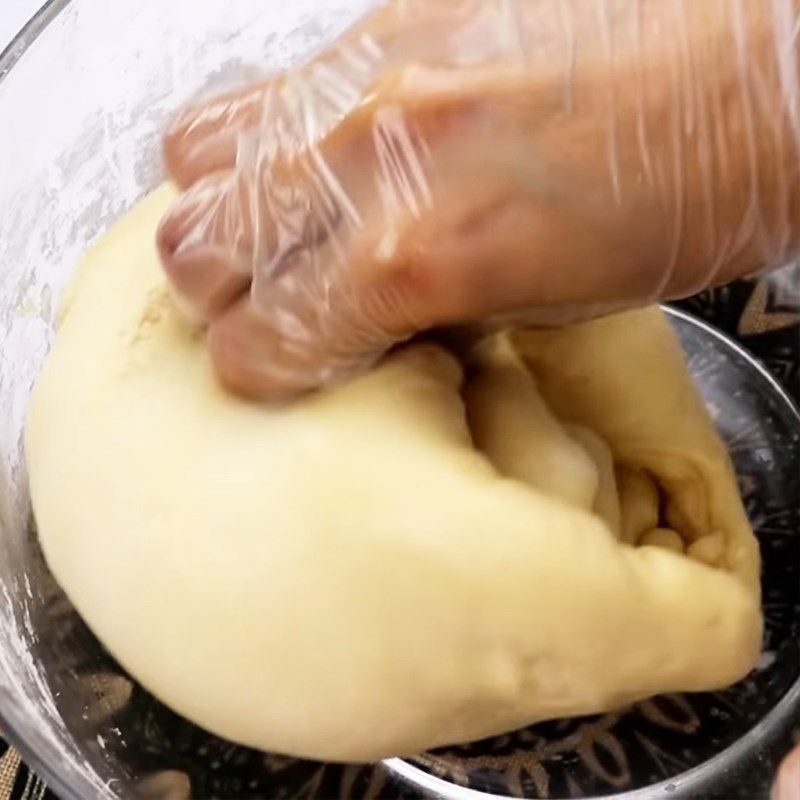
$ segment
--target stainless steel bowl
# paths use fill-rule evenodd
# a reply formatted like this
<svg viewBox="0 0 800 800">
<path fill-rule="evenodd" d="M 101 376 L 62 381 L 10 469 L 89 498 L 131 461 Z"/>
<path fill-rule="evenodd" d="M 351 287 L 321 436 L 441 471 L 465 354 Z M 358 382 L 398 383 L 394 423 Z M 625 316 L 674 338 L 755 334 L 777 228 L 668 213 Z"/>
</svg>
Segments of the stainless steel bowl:
<svg viewBox="0 0 800 800">
<path fill-rule="evenodd" d="M 52 0 L 0 57 L 0 499 L 0 728 L 64 800 L 110 797 L 129 798 L 360 796 L 590 795 L 729 797 L 744 774 L 761 794 L 785 744 L 790 719 L 800 714 L 797 637 L 800 617 L 800 532 L 797 525 L 799 417 L 776 383 L 745 353 L 707 327 L 681 315 L 674 318 L 699 383 L 731 448 L 767 555 L 766 598 L 770 634 L 760 669 L 740 686 L 719 695 L 660 699 L 617 717 L 549 724 L 464 748 L 451 748 L 408 761 L 390 760 L 378 766 L 335 766 L 262 754 L 216 739 L 168 711 L 135 683 L 104 652 L 55 585 L 44 564 L 31 523 L 21 436 L 29 392 L 52 339 L 58 300 L 67 277 L 88 243 L 163 178 L 158 137 L 175 110 L 197 94 L 287 66 L 339 32 L 368 4 L 368 0 L 116 0 Z"/>
</svg>

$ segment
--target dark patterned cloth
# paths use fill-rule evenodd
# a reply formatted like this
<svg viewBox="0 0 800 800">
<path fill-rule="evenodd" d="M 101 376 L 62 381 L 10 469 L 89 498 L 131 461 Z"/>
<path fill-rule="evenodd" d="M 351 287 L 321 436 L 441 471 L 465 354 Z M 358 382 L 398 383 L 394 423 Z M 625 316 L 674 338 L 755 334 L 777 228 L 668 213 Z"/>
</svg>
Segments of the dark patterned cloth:
<svg viewBox="0 0 800 800">
<path fill-rule="evenodd" d="M 0 800 L 54 800 L 54 796 L 46 788 L 44 782 L 36 776 L 22 764 L 17 752 L 0 740 Z"/>
<path fill-rule="evenodd" d="M 734 691 L 690 702 L 681 696 L 658 698 L 637 705 L 635 715 L 612 714 L 594 718 L 547 723 L 473 747 L 449 748 L 419 757 L 415 764 L 428 772 L 466 786 L 517 796 L 579 796 L 585 793 L 605 794 L 630 787 L 633 778 L 646 782 L 651 773 L 632 776 L 632 771 L 649 769 L 672 775 L 686 767 L 686 745 L 717 748 L 735 720 L 737 701 Z M 328 765 L 255 753 L 209 737 L 201 742 L 192 739 L 208 735 L 174 718 L 164 708 L 155 708 L 148 728 L 160 727 L 169 732 L 169 759 L 159 767 L 160 755 L 151 746 L 152 768 L 184 771 L 191 779 L 194 797 L 236 797 L 248 785 L 247 797 L 321 798 L 326 797 L 397 798 L 418 796 L 415 791 L 400 785 L 380 767 Z M 762 362 L 795 400 L 800 401 L 800 268 L 784 270 L 759 281 L 744 281 L 680 302 L 680 308 L 706 320 L 735 339 Z M 21 761 L 17 753 L 0 739 L 0 800 L 55 800 L 54 796 Z M 215 778 L 199 777 L 193 764 L 198 752 L 220 765 Z M 743 776 L 738 797 L 756 796 Z M 718 734 L 713 724 L 698 730 L 707 715 L 720 721 Z M 638 751 L 627 751 L 620 740 L 638 741 Z M 625 725 L 637 726 L 626 739 Z M 791 738 L 800 742 L 800 726 Z M 752 721 L 744 718 L 737 722 L 751 727 Z M 658 736 L 647 737 L 649 725 Z M 783 681 L 796 679 L 797 675 L 785 675 Z M 794 617 L 785 624 L 797 625 Z"/>
</svg>

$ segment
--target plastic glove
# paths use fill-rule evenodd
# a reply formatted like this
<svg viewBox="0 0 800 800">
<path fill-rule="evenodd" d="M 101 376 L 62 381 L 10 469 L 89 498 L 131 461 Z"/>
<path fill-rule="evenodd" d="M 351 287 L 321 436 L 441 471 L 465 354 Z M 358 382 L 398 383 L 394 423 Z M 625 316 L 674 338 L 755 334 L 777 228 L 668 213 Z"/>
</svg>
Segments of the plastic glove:
<svg viewBox="0 0 800 800">
<path fill-rule="evenodd" d="M 210 351 L 221 380 L 234 390 L 258 397 L 280 396 L 317 387 L 366 368 L 394 344 L 426 329 L 487 320 L 555 324 L 693 292 L 788 258 L 800 240 L 800 93 L 796 37 L 800 0 L 406 0 L 378 8 L 329 50 L 301 69 L 184 112 L 166 137 L 166 160 L 171 176 L 186 191 L 161 226 L 158 242 L 167 272 L 185 307 L 208 326 Z"/>
</svg>

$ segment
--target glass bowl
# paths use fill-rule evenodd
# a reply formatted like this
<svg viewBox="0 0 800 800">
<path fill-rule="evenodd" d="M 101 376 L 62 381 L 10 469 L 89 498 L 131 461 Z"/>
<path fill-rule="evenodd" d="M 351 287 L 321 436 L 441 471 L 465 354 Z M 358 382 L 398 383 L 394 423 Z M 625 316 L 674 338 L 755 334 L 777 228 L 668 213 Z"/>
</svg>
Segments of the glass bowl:
<svg viewBox="0 0 800 800">
<path fill-rule="evenodd" d="M 29 393 L 52 339 L 59 295 L 86 245 L 163 178 L 158 138 L 173 114 L 186 101 L 291 64 L 333 37 L 363 11 L 369 0 L 126 0 L 51 0 L 0 57 L 0 464 L 0 729 L 63 800 L 103 797 L 181 800 L 186 798 L 498 796 L 555 797 L 766 797 L 770 777 L 787 746 L 790 723 L 800 715 L 800 523 L 799 416 L 775 380 L 735 343 L 684 313 L 671 312 L 695 377 L 730 448 L 764 555 L 767 634 L 760 668 L 727 693 L 656 698 L 619 714 L 546 724 L 465 747 L 448 748 L 408 760 L 391 759 L 379 765 L 329 765 L 256 752 L 213 737 L 169 711 L 142 689 L 106 654 L 55 585 L 43 561 L 31 521 L 21 434 Z"/>
</svg>

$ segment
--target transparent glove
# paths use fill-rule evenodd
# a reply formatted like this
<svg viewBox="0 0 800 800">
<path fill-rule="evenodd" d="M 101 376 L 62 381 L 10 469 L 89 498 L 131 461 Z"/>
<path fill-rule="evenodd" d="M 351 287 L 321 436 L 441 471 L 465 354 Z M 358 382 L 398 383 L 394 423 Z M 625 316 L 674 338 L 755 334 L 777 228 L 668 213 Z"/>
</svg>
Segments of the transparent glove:
<svg viewBox="0 0 800 800">
<path fill-rule="evenodd" d="M 406 0 L 382 5 L 309 65 L 184 112 L 166 136 L 167 169 L 184 192 L 160 228 L 159 245 L 166 270 L 187 311 L 207 325 L 213 363 L 226 386 L 251 396 L 272 397 L 302 392 L 365 369 L 394 344 L 427 329 L 487 321 L 550 325 L 687 294 L 789 258 L 800 241 L 800 74 L 796 41 L 800 0 Z"/>
</svg>

